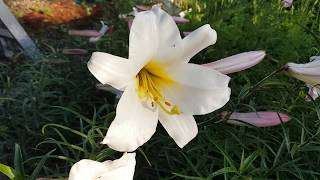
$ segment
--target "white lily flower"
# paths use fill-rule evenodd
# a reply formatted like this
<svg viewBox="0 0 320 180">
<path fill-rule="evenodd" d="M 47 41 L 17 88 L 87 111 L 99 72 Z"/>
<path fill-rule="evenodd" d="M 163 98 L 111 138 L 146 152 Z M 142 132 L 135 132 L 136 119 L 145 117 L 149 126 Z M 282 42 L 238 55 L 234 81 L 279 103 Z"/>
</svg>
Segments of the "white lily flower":
<svg viewBox="0 0 320 180">
<path fill-rule="evenodd" d="M 303 64 L 289 63 L 285 66 L 285 70 L 287 74 L 300 80 L 305 82 L 309 88 L 309 90 L 308 94 L 315 100 L 320 94 L 320 56 L 314 56 L 310 58 L 311 62 Z"/>
<path fill-rule="evenodd" d="M 134 175 L 135 168 L 136 162 L 135 157 L 136 153 L 124 153 L 124 155 L 119 159 L 112 161 L 99 162 L 87 159 L 84 159 L 80 161 L 73 165 L 70 171 L 68 180 L 132 180 Z"/>
<path fill-rule="evenodd" d="M 158 7 L 154 7 L 150 10 L 138 13 L 133 22 L 129 40 L 129 60 L 106 53 L 95 52 L 88 63 L 88 67 L 91 73 L 103 84 L 108 84 L 115 88 L 124 92 L 119 101 L 116 111 L 116 116 L 109 128 L 106 136 L 102 143 L 107 145 L 113 149 L 118 151 L 129 152 L 133 151 L 150 139 L 156 130 L 158 119 L 163 126 L 179 147 L 183 147 L 197 135 L 198 129 L 193 115 L 200 115 L 209 113 L 222 107 L 228 102 L 230 95 L 230 89 L 228 85 L 230 78 L 222 74 L 215 70 L 195 64 L 188 63 L 191 58 L 200 51 L 210 45 L 216 43 L 216 32 L 208 25 L 203 26 L 193 32 L 185 38 L 181 39 L 179 30 L 170 15 L 166 13 Z"/>
</svg>

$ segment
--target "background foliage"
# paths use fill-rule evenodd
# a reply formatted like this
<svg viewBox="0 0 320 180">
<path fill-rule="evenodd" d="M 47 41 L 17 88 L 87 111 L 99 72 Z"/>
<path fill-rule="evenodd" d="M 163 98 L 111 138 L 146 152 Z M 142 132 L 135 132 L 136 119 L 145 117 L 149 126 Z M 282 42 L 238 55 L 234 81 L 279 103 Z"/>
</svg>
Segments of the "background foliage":
<svg viewBox="0 0 320 180">
<path fill-rule="evenodd" d="M 268 55 L 262 63 L 247 71 L 231 75 L 232 98 L 226 106 L 220 110 L 204 116 L 196 116 L 200 134 L 183 149 L 179 148 L 160 125 L 153 138 L 138 150 L 136 173 L 136 179 L 309 179 L 318 179 L 320 175 L 319 167 L 320 161 L 320 125 L 319 100 L 307 103 L 304 99 L 307 90 L 303 83 L 276 73 L 253 89 L 258 82 L 288 62 L 307 63 L 310 56 L 320 54 L 320 0 L 295 0 L 292 8 L 283 8 L 280 0 L 263 1 L 259 0 L 181 0 L 177 2 L 183 10 L 193 9 L 187 16 L 192 22 L 179 27 L 184 31 L 191 31 L 208 22 L 218 33 L 218 40 L 216 44 L 204 50 L 191 60 L 195 63 L 209 62 L 244 51 L 265 49 Z M 121 0 L 113 2 L 112 8 L 104 9 L 104 15 L 100 19 L 113 26 L 115 30 L 111 35 L 107 35 L 95 45 L 89 44 L 85 39 L 70 37 L 66 33 L 69 28 L 100 28 L 98 19 L 80 23 L 35 31 L 31 30 L 38 45 L 47 53 L 46 57 L 36 62 L 28 60 L 22 62 L 18 59 L 12 64 L 0 63 L 0 162 L 13 167 L 15 171 L 30 179 L 39 175 L 49 177 L 66 177 L 71 164 L 85 157 L 101 161 L 120 157 L 119 153 L 99 144 L 106 132 L 107 128 L 114 118 L 117 99 L 112 94 L 95 89 L 96 80 L 85 67 L 89 57 L 68 57 L 62 55 L 61 50 L 66 47 L 78 47 L 96 51 L 101 51 L 125 57 L 128 53 L 128 32 L 127 24 L 117 18 L 119 13 L 128 13 L 135 4 L 151 3 L 147 1 L 131 1 Z M 226 111 L 256 111 L 271 110 L 287 113 L 292 117 L 291 122 L 272 128 L 239 127 L 222 123 L 219 112 Z"/>
</svg>

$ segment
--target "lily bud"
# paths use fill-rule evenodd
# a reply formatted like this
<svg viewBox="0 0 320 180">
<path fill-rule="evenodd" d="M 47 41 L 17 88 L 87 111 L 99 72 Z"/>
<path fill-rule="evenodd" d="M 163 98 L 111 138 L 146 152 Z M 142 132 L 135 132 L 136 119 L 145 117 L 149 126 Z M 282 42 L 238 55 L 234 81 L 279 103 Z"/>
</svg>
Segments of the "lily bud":
<svg viewBox="0 0 320 180">
<path fill-rule="evenodd" d="M 63 54 L 68 55 L 84 55 L 88 53 L 88 51 L 84 49 L 63 49 Z"/>
<path fill-rule="evenodd" d="M 239 125 L 250 125 L 248 124 L 258 127 L 270 127 L 278 125 L 282 123 L 288 122 L 290 119 L 288 115 L 282 113 L 274 112 L 251 112 L 245 113 L 233 112 L 228 118 L 228 112 L 223 112 L 222 115 L 223 118 L 227 118 L 226 122 L 230 124 Z"/>
<path fill-rule="evenodd" d="M 246 52 L 234 55 L 220 60 L 205 64 L 201 65 L 206 66 L 214 69 L 224 74 L 228 74 L 241 71 L 250 68 L 254 66 L 262 61 L 266 54 L 265 51 L 261 50 L 259 51 L 254 51 Z"/>
<path fill-rule="evenodd" d="M 90 37 L 97 37 L 101 35 L 102 34 L 95 30 L 69 30 L 68 33 L 69 35 L 74 36 Z"/>
</svg>

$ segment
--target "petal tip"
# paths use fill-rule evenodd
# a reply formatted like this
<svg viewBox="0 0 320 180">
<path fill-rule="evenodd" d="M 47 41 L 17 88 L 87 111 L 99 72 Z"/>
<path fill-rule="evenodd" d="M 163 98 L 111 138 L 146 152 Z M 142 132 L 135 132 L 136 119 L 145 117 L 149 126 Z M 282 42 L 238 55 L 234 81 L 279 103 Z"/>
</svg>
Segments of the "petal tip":
<svg viewBox="0 0 320 180">
<path fill-rule="evenodd" d="M 212 45 L 216 43 L 217 39 L 217 32 L 212 28 L 211 27 L 209 24 L 205 24 L 207 25 L 204 25 L 204 29 L 205 28 L 207 32 L 208 38 L 212 44 Z"/>
</svg>

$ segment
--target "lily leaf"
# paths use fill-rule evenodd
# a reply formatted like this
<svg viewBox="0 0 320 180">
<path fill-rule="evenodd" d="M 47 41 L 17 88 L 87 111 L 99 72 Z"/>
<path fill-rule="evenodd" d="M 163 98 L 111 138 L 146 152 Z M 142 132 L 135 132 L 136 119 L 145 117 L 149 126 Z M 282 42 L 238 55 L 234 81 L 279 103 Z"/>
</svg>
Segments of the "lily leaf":
<svg viewBox="0 0 320 180">
<path fill-rule="evenodd" d="M 14 170 L 10 167 L 6 165 L 0 163 L 0 172 L 7 176 L 10 180 L 14 179 L 15 175 L 14 174 Z"/>
</svg>

